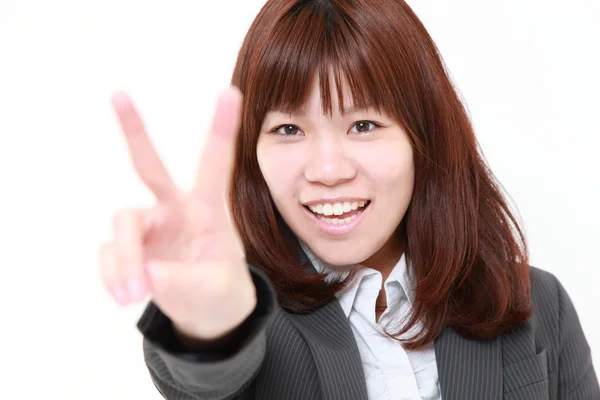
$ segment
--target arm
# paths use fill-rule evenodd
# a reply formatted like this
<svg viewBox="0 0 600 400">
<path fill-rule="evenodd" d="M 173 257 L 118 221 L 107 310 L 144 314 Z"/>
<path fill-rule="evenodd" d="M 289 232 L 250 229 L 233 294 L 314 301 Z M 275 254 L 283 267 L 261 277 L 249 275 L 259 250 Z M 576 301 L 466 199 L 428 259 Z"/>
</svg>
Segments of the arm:
<svg viewBox="0 0 600 400">
<path fill-rule="evenodd" d="M 229 399 L 251 384 L 263 361 L 266 347 L 266 328 L 276 306 L 276 294 L 270 282 L 264 273 L 253 266 L 249 265 L 257 296 L 257 306 L 248 319 L 225 337 L 214 341 L 205 342 L 188 340 L 178 335 L 168 317 L 151 301 L 138 323 L 138 328 L 144 336 L 143 342 L 144 358 L 155 386 L 166 399 Z"/>
<path fill-rule="evenodd" d="M 582 329 L 578 315 L 570 298 L 562 284 L 557 280 L 559 300 L 559 349 L 558 372 L 558 399 L 580 400 L 600 399 L 600 390 L 597 377 L 593 366 L 590 348 Z"/>
</svg>

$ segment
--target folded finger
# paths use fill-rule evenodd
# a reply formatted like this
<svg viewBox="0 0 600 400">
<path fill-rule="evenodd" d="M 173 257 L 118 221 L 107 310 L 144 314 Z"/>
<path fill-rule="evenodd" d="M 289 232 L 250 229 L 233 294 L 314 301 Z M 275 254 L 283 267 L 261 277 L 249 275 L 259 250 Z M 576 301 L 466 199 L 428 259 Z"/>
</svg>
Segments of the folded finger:
<svg viewBox="0 0 600 400">
<path fill-rule="evenodd" d="M 114 242 L 110 242 L 103 245 L 100 250 L 99 255 L 100 259 L 101 277 L 105 287 L 111 293 L 113 297 L 119 304 L 124 305 L 129 302 L 127 291 L 122 285 L 122 281 L 116 249 Z"/>
<path fill-rule="evenodd" d="M 144 213 L 139 210 L 126 210 L 118 213 L 114 218 L 113 231 L 114 238 L 118 262 L 121 267 L 121 286 L 126 289 L 131 300 L 136 301 L 144 300 L 148 290 L 143 265 L 143 240 L 145 225 Z"/>
</svg>

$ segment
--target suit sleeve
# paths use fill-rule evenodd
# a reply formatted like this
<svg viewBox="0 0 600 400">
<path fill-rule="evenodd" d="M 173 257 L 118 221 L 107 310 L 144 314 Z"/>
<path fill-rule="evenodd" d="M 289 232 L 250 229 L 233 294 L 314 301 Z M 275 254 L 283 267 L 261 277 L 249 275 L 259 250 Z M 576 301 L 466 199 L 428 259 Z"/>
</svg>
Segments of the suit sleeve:
<svg viewBox="0 0 600 400">
<path fill-rule="evenodd" d="M 557 280 L 559 299 L 559 347 L 558 374 L 558 398 L 566 400 L 583 400 L 600 399 L 600 390 L 597 376 L 593 366 L 590 347 L 586 339 L 577 313 L 571 299 L 562 284 Z"/>
<path fill-rule="evenodd" d="M 174 332 L 172 322 L 154 303 L 150 302 L 136 326 L 143 335 L 143 344 L 144 358 L 152 380 L 157 389 L 165 399 L 189 400 L 204 399 L 212 400 L 233 398 L 249 386 L 258 372 L 264 358 L 266 347 L 266 328 L 277 306 L 277 299 L 275 291 L 265 274 L 254 266 L 248 265 L 256 288 L 257 302 L 255 310 L 236 330 L 225 338 L 215 342 L 197 342 L 192 348 L 181 342 Z"/>
</svg>

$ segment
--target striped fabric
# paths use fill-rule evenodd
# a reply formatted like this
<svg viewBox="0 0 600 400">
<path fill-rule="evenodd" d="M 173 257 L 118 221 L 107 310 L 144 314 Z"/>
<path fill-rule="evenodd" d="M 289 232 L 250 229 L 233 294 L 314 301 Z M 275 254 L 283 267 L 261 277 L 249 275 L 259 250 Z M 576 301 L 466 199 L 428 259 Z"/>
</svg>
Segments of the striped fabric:
<svg viewBox="0 0 600 400">
<path fill-rule="evenodd" d="M 167 343 L 169 320 L 151 301 L 137 326 L 144 335 L 143 348 L 152 381 L 165 398 L 171 400 L 216 399 L 305 400 L 368 400 L 366 385 L 358 348 L 348 321 L 337 300 L 312 313 L 301 315 L 286 312 L 277 305 L 274 291 L 265 275 L 255 267 L 249 266 L 257 289 L 258 306 L 264 313 L 251 316 L 256 319 L 254 326 L 235 354 L 219 361 L 205 361 L 202 354 L 186 354 L 175 351 Z M 572 302 L 561 283 L 550 273 L 531 266 L 533 316 L 515 331 L 501 335 L 490 341 L 480 341 L 463 338 L 452 328 L 446 328 L 434 343 L 443 400 L 491 400 L 495 399 L 528 400 L 600 400 L 600 390 L 592 362 L 590 349 Z"/>
<path fill-rule="evenodd" d="M 350 289 L 336 296 L 350 324 L 360 352 L 369 398 L 373 400 L 401 400 L 407 398 L 420 398 L 424 400 L 442 400 L 438 379 L 438 373 L 433 343 L 419 350 L 407 351 L 397 342 L 381 334 L 384 328 L 392 332 L 397 330 L 410 314 L 414 301 L 416 283 L 408 273 L 412 266 L 407 265 L 408 261 L 404 252 L 395 264 L 384 283 L 381 271 L 362 265 L 358 273 L 358 280 Z M 300 247 L 318 272 L 328 274 L 326 280 L 348 277 L 348 271 L 341 272 L 320 258 L 303 242 L 299 241 Z M 376 318 L 376 309 L 377 299 L 383 290 L 388 306 L 377 322 Z M 423 328 L 419 323 L 401 337 L 408 338 L 417 334 Z"/>
</svg>

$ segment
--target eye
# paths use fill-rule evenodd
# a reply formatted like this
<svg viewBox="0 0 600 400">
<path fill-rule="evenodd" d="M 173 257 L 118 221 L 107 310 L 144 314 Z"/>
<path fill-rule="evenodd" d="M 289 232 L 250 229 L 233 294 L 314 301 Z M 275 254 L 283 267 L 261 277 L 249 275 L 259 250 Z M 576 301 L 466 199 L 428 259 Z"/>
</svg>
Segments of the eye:
<svg viewBox="0 0 600 400">
<path fill-rule="evenodd" d="M 360 134 L 364 133 L 367 133 L 371 131 L 376 127 L 382 126 L 372 121 L 368 121 L 364 120 L 365 121 L 358 121 L 353 124 L 352 127 L 356 127 L 357 129 L 356 131 L 352 130 L 350 131 L 355 132 Z M 369 128 L 370 125 L 373 125 L 373 128 Z"/>
<path fill-rule="evenodd" d="M 284 137 L 289 137 L 298 136 L 298 134 L 303 132 L 296 125 L 290 124 L 281 124 L 269 132 Z M 364 121 L 358 121 L 353 124 L 352 127 L 356 127 L 357 130 L 351 130 L 351 131 L 359 134 L 363 134 L 368 133 L 372 131 L 377 127 L 381 127 L 381 125 L 372 121 L 362 120 Z"/>
<path fill-rule="evenodd" d="M 296 126 L 292 124 L 285 124 L 277 127 L 272 130 L 271 133 L 276 133 L 284 137 L 296 136 L 297 132 L 301 132 L 299 128 Z"/>
</svg>

